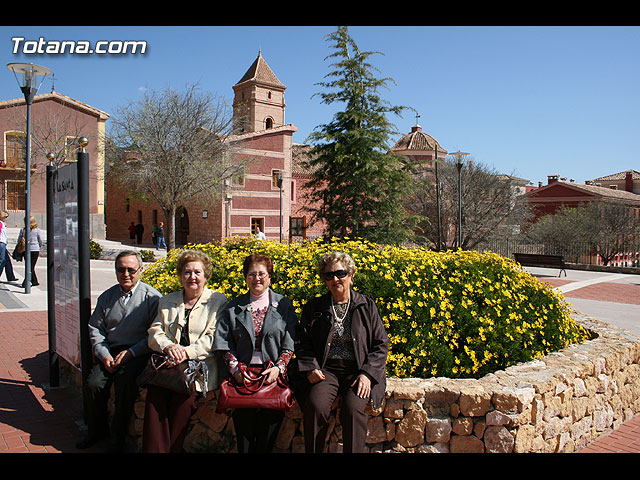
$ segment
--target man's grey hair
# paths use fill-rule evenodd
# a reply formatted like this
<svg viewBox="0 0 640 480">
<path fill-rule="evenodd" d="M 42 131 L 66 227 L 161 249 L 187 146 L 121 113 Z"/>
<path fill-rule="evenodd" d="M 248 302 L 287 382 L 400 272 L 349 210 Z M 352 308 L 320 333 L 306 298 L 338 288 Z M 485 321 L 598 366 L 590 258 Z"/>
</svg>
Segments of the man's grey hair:
<svg viewBox="0 0 640 480">
<path fill-rule="evenodd" d="M 124 250 L 119 252 L 115 259 L 115 264 L 116 266 L 120 258 L 130 256 L 134 256 L 137 258 L 139 267 L 141 267 L 143 264 L 142 256 L 141 255 L 138 251 L 134 250 Z"/>
</svg>

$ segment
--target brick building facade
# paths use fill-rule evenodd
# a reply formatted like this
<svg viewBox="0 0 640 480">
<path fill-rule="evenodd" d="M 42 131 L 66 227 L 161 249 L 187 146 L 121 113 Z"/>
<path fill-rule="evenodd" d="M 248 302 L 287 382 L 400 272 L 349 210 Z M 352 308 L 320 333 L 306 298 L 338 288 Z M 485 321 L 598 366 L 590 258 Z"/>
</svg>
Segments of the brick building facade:
<svg viewBox="0 0 640 480">
<path fill-rule="evenodd" d="M 35 95 L 31 109 L 31 184 L 31 214 L 42 228 L 46 228 L 46 177 L 47 153 L 52 153 L 60 164 L 77 161 L 74 146 L 78 137 L 83 136 L 89 140 L 87 150 L 90 159 L 89 172 L 90 179 L 89 192 L 90 235 L 94 238 L 105 238 L 104 205 L 104 154 L 102 146 L 108 114 L 98 109 L 54 91 L 50 93 Z M 7 210 L 10 214 L 7 224 L 10 228 L 24 226 L 25 191 L 26 125 L 26 104 L 24 98 L 0 101 L 0 209 Z"/>
</svg>

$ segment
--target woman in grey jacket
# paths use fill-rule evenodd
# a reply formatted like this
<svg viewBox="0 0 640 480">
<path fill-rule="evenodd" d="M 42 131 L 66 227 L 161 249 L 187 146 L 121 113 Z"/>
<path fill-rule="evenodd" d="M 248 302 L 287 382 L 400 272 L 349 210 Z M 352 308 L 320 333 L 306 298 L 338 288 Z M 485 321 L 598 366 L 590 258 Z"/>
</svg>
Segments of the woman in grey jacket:
<svg viewBox="0 0 640 480">
<path fill-rule="evenodd" d="M 273 264 L 269 257 L 253 253 L 244 260 L 243 271 L 249 291 L 232 300 L 221 312 L 217 322 L 213 350 L 222 354 L 230 374 L 241 381 L 241 370 L 246 367 L 255 373 L 266 376 L 266 382 L 271 383 L 284 374 L 293 353 L 295 332 L 298 321 L 293 304 L 290 300 L 271 290 L 270 286 L 273 275 Z M 283 412 L 274 410 L 245 408 L 247 409 L 235 409 L 232 415 L 237 439 L 238 453 L 267 453 L 271 451 L 284 416 Z"/>
<path fill-rule="evenodd" d="M 44 244 L 40 230 L 34 217 L 30 216 L 30 222 L 29 245 L 25 245 L 25 250 L 27 247 L 30 251 L 31 286 L 35 286 L 39 285 L 35 270 L 35 266 L 39 256 L 40 251 Z M 17 242 L 19 244 L 24 235 L 24 228 L 21 228 Z M 21 286 L 25 288 L 25 281 L 23 281 Z"/>
</svg>

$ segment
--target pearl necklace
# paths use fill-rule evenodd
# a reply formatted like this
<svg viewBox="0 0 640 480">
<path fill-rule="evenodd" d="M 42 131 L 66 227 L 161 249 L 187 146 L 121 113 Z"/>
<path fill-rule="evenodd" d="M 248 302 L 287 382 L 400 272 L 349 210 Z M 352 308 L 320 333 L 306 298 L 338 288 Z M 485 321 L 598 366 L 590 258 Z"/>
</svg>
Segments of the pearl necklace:
<svg viewBox="0 0 640 480">
<path fill-rule="evenodd" d="M 350 297 L 346 305 L 345 311 L 342 317 L 340 318 L 337 313 L 335 307 L 335 303 L 332 297 L 331 304 L 335 320 L 336 328 L 339 335 L 342 336 L 344 332 L 344 327 L 343 322 L 347 315 L 349 310 L 350 302 Z"/>
</svg>

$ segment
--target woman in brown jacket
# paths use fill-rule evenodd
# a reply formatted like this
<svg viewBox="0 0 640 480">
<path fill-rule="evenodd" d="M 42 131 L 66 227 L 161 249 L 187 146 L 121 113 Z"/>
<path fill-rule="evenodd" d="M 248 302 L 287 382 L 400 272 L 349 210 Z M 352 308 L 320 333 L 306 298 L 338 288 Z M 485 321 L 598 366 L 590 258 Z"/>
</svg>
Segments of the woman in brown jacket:
<svg viewBox="0 0 640 480">
<path fill-rule="evenodd" d="M 389 339 L 375 304 L 373 300 L 351 289 L 356 268 L 353 259 L 345 253 L 336 252 L 323 256 L 316 270 L 324 280 L 329 292 L 322 296 L 311 299 L 303 309 L 295 344 L 296 366 L 304 385 L 295 392 L 303 410 L 303 421 L 306 453 L 319 453 L 324 451 L 331 407 L 336 397 L 341 394 L 340 420 L 343 431 L 343 452 L 348 453 L 364 452 L 368 417 L 364 410 L 370 400 L 376 409 L 381 406 L 386 387 L 385 369 Z"/>
</svg>

